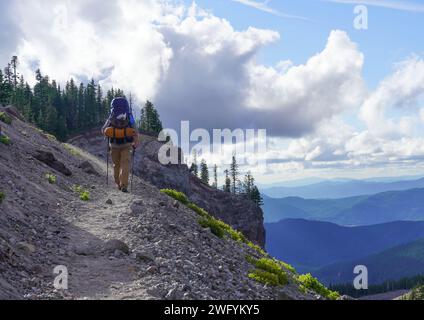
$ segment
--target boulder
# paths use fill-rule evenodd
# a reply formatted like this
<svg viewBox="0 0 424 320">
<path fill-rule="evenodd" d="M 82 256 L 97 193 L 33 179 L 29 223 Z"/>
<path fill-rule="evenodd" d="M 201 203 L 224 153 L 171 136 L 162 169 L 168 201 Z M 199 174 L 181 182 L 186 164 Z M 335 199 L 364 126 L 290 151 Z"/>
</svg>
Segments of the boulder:
<svg viewBox="0 0 424 320">
<path fill-rule="evenodd" d="M 35 253 L 36 249 L 34 245 L 24 242 L 19 242 L 17 245 L 17 249 L 22 252 L 26 254 L 26 255 L 30 255 L 34 253 Z"/>
<path fill-rule="evenodd" d="M 55 170 L 65 175 L 66 176 L 71 176 L 72 172 L 61 162 L 57 160 L 53 154 L 53 153 L 41 150 L 37 150 L 35 156 L 34 154 L 34 158 L 50 167 Z"/>
<path fill-rule="evenodd" d="M 134 253 L 135 256 L 137 260 L 143 261 L 146 262 L 151 262 L 155 260 L 155 258 L 153 254 L 149 252 L 140 250 L 136 250 Z"/>
<path fill-rule="evenodd" d="M 120 251 L 126 254 L 129 254 L 130 250 L 127 244 L 120 240 L 115 239 L 107 241 L 104 247 L 104 250 L 109 253 L 115 253 L 115 251 Z"/>
</svg>

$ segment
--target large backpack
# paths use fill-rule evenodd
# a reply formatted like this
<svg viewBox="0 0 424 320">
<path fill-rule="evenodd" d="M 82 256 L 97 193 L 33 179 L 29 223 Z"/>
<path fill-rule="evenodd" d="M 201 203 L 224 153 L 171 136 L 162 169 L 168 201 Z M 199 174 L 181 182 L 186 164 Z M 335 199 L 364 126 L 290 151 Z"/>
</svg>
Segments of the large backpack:
<svg viewBox="0 0 424 320">
<path fill-rule="evenodd" d="M 113 99 L 113 100 L 111 104 L 111 109 L 110 120 L 111 126 L 118 129 L 122 129 L 130 126 L 131 124 L 131 118 L 132 116 L 129 104 L 127 100 L 124 98 L 120 97 Z"/>
<path fill-rule="evenodd" d="M 109 118 L 110 124 L 113 129 L 113 136 L 109 138 L 111 138 L 112 143 L 120 144 L 129 143 L 133 142 L 133 136 L 126 136 L 127 128 L 133 127 L 135 122 L 127 99 L 120 97 L 113 99 L 111 106 L 111 113 Z M 124 138 L 118 137 L 117 130 L 124 131 Z"/>
</svg>

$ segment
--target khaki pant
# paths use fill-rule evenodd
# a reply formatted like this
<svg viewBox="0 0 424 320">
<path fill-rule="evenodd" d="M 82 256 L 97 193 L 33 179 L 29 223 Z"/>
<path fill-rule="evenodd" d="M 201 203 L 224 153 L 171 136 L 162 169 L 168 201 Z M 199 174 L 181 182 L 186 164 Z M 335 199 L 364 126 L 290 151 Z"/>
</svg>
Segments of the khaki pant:
<svg viewBox="0 0 424 320">
<path fill-rule="evenodd" d="M 114 174 L 114 178 L 117 185 L 121 188 L 128 188 L 129 182 L 130 165 L 131 159 L 131 145 L 126 144 L 126 145 L 119 146 L 111 145 L 111 157 L 113 162 Z"/>
</svg>

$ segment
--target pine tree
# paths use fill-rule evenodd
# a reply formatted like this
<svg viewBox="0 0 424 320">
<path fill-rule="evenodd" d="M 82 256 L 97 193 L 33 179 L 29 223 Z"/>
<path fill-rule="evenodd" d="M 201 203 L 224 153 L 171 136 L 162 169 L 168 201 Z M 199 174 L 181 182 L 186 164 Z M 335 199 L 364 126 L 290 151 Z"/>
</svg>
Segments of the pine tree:
<svg viewBox="0 0 424 320">
<path fill-rule="evenodd" d="M 64 103 L 66 106 L 66 125 L 69 131 L 75 131 L 78 127 L 78 89 L 73 78 L 66 84 L 65 90 Z"/>
<path fill-rule="evenodd" d="M 236 161 L 236 156 L 233 156 L 232 161 L 230 168 L 231 180 L 232 183 L 231 190 L 232 193 L 235 194 L 237 193 L 237 187 L 239 179 L 238 178 L 239 173 L 238 168 L 237 159 Z"/>
<path fill-rule="evenodd" d="M 11 65 L 12 64 L 8 63 L 4 70 L 4 82 L 8 84 L 13 88 L 12 83 L 12 70 Z"/>
<path fill-rule="evenodd" d="M 66 122 L 64 116 L 60 116 L 57 120 L 57 124 L 55 132 L 58 139 L 62 141 L 66 140 L 68 133 L 66 126 Z"/>
<path fill-rule="evenodd" d="M 242 192 L 245 196 L 246 198 L 251 199 L 254 186 L 254 179 L 250 171 L 245 175 L 244 181 L 242 185 Z"/>
<path fill-rule="evenodd" d="M 255 180 L 250 171 L 245 175 L 244 181 L 241 186 L 242 194 L 248 199 L 252 201 L 257 205 L 259 206 L 263 205 L 263 201 L 262 197 L 258 188 L 255 184 Z"/>
<path fill-rule="evenodd" d="M 13 56 L 11 62 L 10 66 L 11 64 L 12 78 L 12 82 L 14 90 L 16 90 L 18 83 L 18 77 L 17 68 L 19 61 L 18 63 L 18 58 L 17 56 Z"/>
<path fill-rule="evenodd" d="M 80 83 L 80 85 L 78 91 L 77 113 L 77 128 L 82 129 L 82 128 L 86 128 L 86 118 L 87 120 L 85 109 L 85 87 L 83 83 Z"/>
<path fill-rule="evenodd" d="M 213 188 L 218 189 L 218 175 L 217 170 L 218 172 L 218 166 L 216 165 L 214 165 L 213 174 L 214 172 L 214 181 L 212 185 Z"/>
<path fill-rule="evenodd" d="M 159 115 L 154 105 L 149 101 L 147 101 L 143 108 L 141 112 L 140 130 L 142 131 L 159 134 L 163 129 L 161 120 Z"/>
<path fill-rule="evenodd" d="M 46 130 L 46 121 L 47 109 L 50 105 L 49 94 L 50 89 L 49 78 L 46 76 L 42 76 L 41 71 L 38 69 L 36 73 L 37 84 L 34 87 L 34 100 L 32 106 L 35 122 L 41 129 Z"/>
<path fill-rule="evenodd" d="M 98 84 L 96 90 L 96 105 L 97 113 L 98 117 L 97 122 L 100 124 L 105 120 L 108 114 L 108 111 L 104 103 L 103 98 L 103 92 L 101 87 L 100 84 Z"/>
<path fill-rule="evenodd" d="M 23 114 L 26 119 L 30 122 L 35 122 L 35 120 L 32 107 L 33 103 L 33 94 L 31 88 L 28 83 L 25 83 L 24 94 L 25 103 L 23 107 Z"/>
<path fill-rule="evenodd" d="M 15 91 L 13 95 L 12 102 L 13 105 L 17 107 L 18 111 L 22 113 L 23 114 L 25 104 L 26 106 L 25 95 L 25 85 L 24 80 L 22 75 L 20 78 L 19 84 L 16 86 Z"/>
<path fill-rule="evenodd" d="M 41 72 L 40 68 L 39 70 L 38 68 L 36 71 L 36 78 L 37 82 L 41 82 L 42 78 L 43 78 Z"/>
<path fill-rule="evenodd" d="M 257 186 L 253 186 L 253 188 L 251 194 L 251 200 L 258 206 L 262 206 L 263 204 L 263 199 L 259 190 Z"/>
<path fill-rule="evenodd" d="M 85 127 L 89 128 L 97 124 L 98 124 L 97 102 L 96 99 L 96 86 L 94 80 L 92 79 L 90 83 L 88 83 L 84 91 L 84 103 Z"/>
<path fill-rule="evenodd" d="M 57 117 L 57 112 L 55 108 L 51 106 L 48 106 L 46 109 L 44 122 L 43 124 L 43 128 L 48 132 L 52 133 L 56 133 L 57 125 L 58 124 Z"/>
<path fill-rule="evenodd" d="M 0 70 L 0 104 L 5 104 L 5 91 L 3 85 L 3 79 L 4 79 L 2 70 Z"/>
<path fill-rule="evenodd" d="M 232 185 L 231 179 L 229 173 L 229 171 L 227 170 L 224 171 L 225 175 L 225 183 L 223 187 L 223 191 L 230 193 L 231 191 L 231 183 Z"/>
<path fill-rule="evenodd" d="M 199 170 L 197 160 L 197 151 L 195 150 L 193 150 L 193 160 L 190 168 L 190 172 L 197 177 L 198 175 Z"/>
<path fill-rule="evenodd" d="M 201 181 L 206 184 L 209 185 L 209 170 L 206 161 L 203 159 L 200 166 L 201 167 L 200 176 Z"/>
<path fill-rule="evenodd" d="M 0 85 L 0 103 L 4 105 L 10 104 L 13 93 L 13 88 L 11 82 L 11 77 L 10 64 L 4 69 L 4 73 L 0 74 L 1 78 Z"/>
</svg>

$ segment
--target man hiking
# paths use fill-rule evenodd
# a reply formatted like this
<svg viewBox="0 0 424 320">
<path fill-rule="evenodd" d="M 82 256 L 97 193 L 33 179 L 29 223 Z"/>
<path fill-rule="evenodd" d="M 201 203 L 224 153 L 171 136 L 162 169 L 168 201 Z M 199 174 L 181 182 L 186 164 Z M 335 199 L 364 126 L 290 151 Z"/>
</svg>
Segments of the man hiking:
<svg viewBox="0 0 424 320">
<path fill-rule="evenodd" d="M 131 152 L 134 153 L 139 144 L 139 136 L 135 127 L 135 123 L 127 98 L 119 97 L 113 100 L 111 104 L 111 113 L 108 119 L 102 128 L 102 132 L 108 139 L 109 147 L 114 169 L 114 179 L 118 189 L 125 193 L 128 193 L 129 178 L 131 157 Z"/>
</svg>

